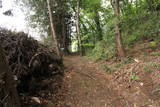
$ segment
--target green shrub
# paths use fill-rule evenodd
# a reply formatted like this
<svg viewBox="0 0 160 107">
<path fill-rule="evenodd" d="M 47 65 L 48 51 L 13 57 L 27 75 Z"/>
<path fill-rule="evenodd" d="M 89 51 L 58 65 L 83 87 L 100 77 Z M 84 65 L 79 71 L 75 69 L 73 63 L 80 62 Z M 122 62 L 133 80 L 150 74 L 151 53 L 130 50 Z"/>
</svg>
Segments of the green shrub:
<svg viewBox="0 0 160 107">
<path fill-rule="evenodd" d="M 160 33 L 159 27 L 160 29 L 160 22 L 158 21 L 160 17 L 160 16 L 157 16 L 156 13 L 149 13 L 144 11 L 143 13 L 137 14 L 130 14 L 127 16 L 123 16 L 121 19 L 122 36 L 123 36 L 122 38 L 125 46 L 130 46 L 134 44 L 138 41 L 145 40 L 154 40 L 158 41 L 160 40 L 160 36 L 157 35 Z M 153 42 L 149 45 L 154 46 L 158 44 L 155 42 Z"/>
<path fill-rule="evenodd" d="M 90 54 L 91 57 L 96 60 L 104 58 L 106 59 L 110 59 L 116 56 L 115 47 L 114 43 L 110 44 L 107 43 L 103 41 L 99 42 L 98 42 L 95 47 Z"/>
<path fill-rule="evenodd" d="M 159 18 L 160 20 L 160 15 L 157 15 L 157 13 L 152 13 L 148 12 L 145 8 L 144 11 L 142 8 L 137 14 L 137 11 L 131 9 L 128 13 L 121 16 L 119 22 L 121 26 L 122 41 L 125 49 L 130 50 L 133 45 L 134 47 L 134 44 L 140 42 L 138 41 L 148 40 L 148 41 L 152 40 L 154 42 L 150 42 L 148 45 L 152 47 L 154 47 L 158 45 L 158 42 L 156 41 L 160 41 L 160 35 L 159 37 L 160 32 L 159 27 L 160 29 L 160 23 Z M 98 42 L 95 45 L 94 43 L 94 48 L 90 51 L 88 52 L 91 57 L 97 60 L 98 59 L 110 59 L 116 56 L 115 36 L 114 22 L 115 24 L 116 20 L 114 17 L 110 16 L 107 15 L 109 14 L 106 14 L 106 17 L 111 17 L 108 20 L 108 18 L 102 28 L 103 33 L 103 37 L 101 41 L 96 41 L 92 43 Z M 90 42 L 95 40 L 94 36 L 95 37 L 100 37 L 97 35 L 91 36 L 93 35 L 91 32 L 89 36 L 87 35 L 82 39 L 86 41 L 86 38 L 90 37 L 90 41 L 88 41 L 86 42 Z M 127 62 L 127 60 L 123 62 L 126 63 L 130 63 L 129 59 Z M 152 53 L 152 55 L 156 55 L 156 53 Z"/>
</svg>

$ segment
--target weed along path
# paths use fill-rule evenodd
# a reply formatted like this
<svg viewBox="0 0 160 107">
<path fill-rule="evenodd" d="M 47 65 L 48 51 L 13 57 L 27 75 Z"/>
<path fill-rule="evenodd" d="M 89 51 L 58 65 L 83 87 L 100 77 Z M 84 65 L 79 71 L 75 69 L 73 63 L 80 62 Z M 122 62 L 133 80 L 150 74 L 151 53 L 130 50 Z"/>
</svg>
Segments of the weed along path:
<svg viewBox="0 0 160 107">
<path fill-rule="evenodd" d="M 64 81 L 65 87 L 64 89 L 66 90 L 65 94 L 66 94 L 65 98 L 65 102 L 67 107 L 133 107 L 133 105 L 119 94 L 117 90 L 114 90 L 112 85 L 110 83 L 106 76 L 106 73 L 101 70 L 97 63 L 91 61 L 84 57 L 76 56 L 69 56 L 64 58 L 64 63 L 67 68 L 66 69 L 65 79 Z"/>
</svg>

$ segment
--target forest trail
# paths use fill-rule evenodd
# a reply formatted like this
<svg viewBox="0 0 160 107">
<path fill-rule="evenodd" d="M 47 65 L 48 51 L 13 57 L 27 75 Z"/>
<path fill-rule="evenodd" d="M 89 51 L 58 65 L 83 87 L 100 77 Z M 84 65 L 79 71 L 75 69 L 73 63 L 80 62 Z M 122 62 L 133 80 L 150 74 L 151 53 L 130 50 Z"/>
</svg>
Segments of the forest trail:
<svg viewBox="0 0 160 107">
<path fill-rule="evenodd" d="M 67 74 L 66 72 L 64 83 L 66 85 L 65 88 L 67 91 L 66 95 L 65 100 L 67 107 L 131 107 L 130 103 L 120 95 L 118 93 L 116 90 L 113 90 L 112 86 L 106 76 L 106 72 L 102 72 L 102 70 L 96 62 L 91 61 L 85 57 L 75 56 L 69 56 L 64 58 L 64 63 L 66 67 L 69 67 L 66 70 Z"/>
<path fill-rule="evenodd" d="M 63 92 L 65 96 L 64 99 L 65 106 L 59 106 L 62 107 L 160 107 L 160 95 L 159 88 L 160 84 L 159 82 L 160 74 L 159 69 L 160 71 L 159 60 L 160 60 L 158 56 L 149 56 L 148 54 L 147 59 L 142 55 L 143 56 L 138 56 L 138 58 L 140 62 L 138 63 L 134 61 L 123 65 L 121 68 L 117 69 L 118 72 L 114 72 L 111 74 L 106 73 L 102 67 L 104 64 L 111 67 L 119 65 L 121 63 L 122 65 L 122 62 L 109 61 L 103 62 L 96 62 L 91 60 L 86 57 L 74 56 L 68 56 L 64 58 L 64 64 L 66 68 L 65 71 L 64 83 Z M 135 78 L 130 78 L 134 75 L 136 75 L 137 79 Z M 151 70 L 155 70 L 153 71 L 151 73 Z M 150 65 L 145 65 L 148 64 Z"/>
</svg>

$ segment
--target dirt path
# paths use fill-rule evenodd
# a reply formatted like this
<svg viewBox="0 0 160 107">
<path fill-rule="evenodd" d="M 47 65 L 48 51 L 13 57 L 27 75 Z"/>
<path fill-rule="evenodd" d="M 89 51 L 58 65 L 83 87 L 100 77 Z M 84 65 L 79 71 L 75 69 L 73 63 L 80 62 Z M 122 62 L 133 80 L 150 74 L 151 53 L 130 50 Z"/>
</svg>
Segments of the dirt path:
<svg viewBox="0 0 160 107">
<path fill-rule="evenodd" d="M 67 68 L 66 71 L 67 72 L 65 76 L 65 91 L 66 89 L 65 95 L 66 93 L 65 101 L 67 105 L 67 107 L 132 107 L 134 106 L 130 102 L 125 99 L 120 95 L 118 93 L 115 89 L 114 91 L 113 88 L 110 84 L 109 80 L 106 77 L 105 73 L 101 71 L 100 67 L 95 63 L 91 61 L 84 57 L 76 56 L 72 56 L 64 58 L 64 63 Z"/>
</svg>

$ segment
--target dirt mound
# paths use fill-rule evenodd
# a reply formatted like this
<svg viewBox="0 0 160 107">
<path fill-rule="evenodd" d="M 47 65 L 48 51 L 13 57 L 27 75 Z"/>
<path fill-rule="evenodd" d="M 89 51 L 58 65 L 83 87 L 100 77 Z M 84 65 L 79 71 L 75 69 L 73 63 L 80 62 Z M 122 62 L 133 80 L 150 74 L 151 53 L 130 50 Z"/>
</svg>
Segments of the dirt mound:
<svg viewBox="0 0 160 107">
<path fill-rule="evenodd" d="M 63 69 L 62 71 L 63 65 L 62 60 L 53 52 L 49 51 L 48 48 L 38 43 L 37 41 L 30 37 L 26 34 L 22 32 L 16 33 L 17 32 L 12 32 L 4 29 L 0 29 L 0 44 L 2 47 L 5 53 L 7 61 L 8 61 L 9 69 L 14 75 L 14 79 L 16 80 L 17 84 L 17 89 L 23 103 L 28 107 L 28 104 L 35 103 L 40 104 L 40 102 L 36 101 L 35 101 L 33 97 L 37 97 L 35 98 L 41 97 L 41 99 L 45 98 L 49 99 L 51 94 L 56 93 L 57 90 L 61 85 L 62 80 L 63 76 Z"/>
</svg>

